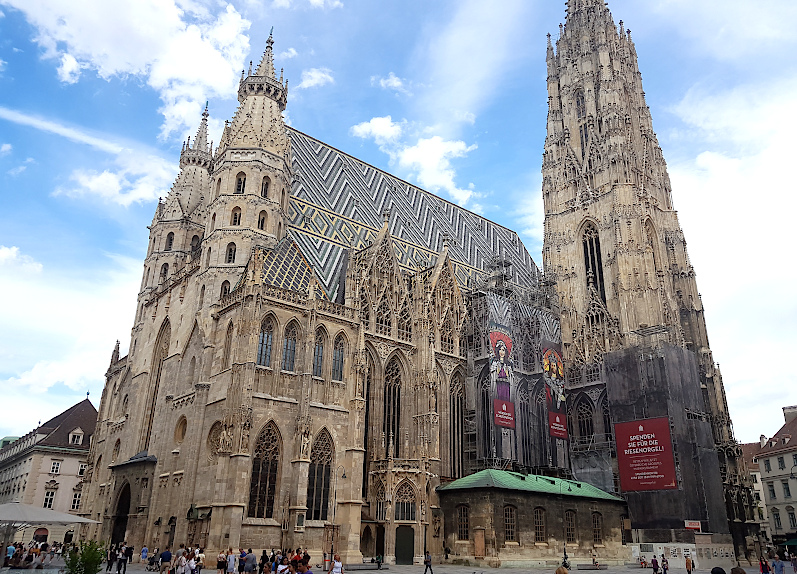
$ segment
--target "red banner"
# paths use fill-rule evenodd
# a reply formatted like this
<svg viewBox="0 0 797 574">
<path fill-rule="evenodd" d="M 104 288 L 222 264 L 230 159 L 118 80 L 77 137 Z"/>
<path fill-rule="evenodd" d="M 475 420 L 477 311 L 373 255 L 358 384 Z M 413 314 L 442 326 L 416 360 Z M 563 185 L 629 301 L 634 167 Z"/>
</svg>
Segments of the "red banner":
<svg viewBox="0 0 797 574">
<path fill-rule="evenodd" d="M 671 440 L 669 421 L 667 417 L 661 417 L 614 424 L 621 488 L 625 492 L 676 489 L 677 484 L 674 459 Z"/>
<path fill-rule="evenodd" d="M 514 405 L 512 402 L 494 399 L 494 421 L 495 425 L 508 428 L 515 429 L 515 410 Z"/>
<path fill-rule="evenodd" d="M 549 423 L 549 435 L 556 438 L 568 439 L 568 434 L 566 416 L 564 413 L 554 412 L 549 411 L 548 415 Z"/>
</svg>

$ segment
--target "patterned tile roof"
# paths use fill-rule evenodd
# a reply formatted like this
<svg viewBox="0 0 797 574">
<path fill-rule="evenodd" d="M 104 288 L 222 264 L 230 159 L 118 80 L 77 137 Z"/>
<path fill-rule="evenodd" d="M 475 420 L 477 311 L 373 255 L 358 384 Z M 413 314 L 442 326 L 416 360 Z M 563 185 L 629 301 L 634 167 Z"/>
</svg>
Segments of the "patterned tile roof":
<svg viewBox="0 0 797 574">
<path fill-rule="evenodd" d="M 340 272 L 346 248 L 361 249 L 372 243 L 383 224 L 383 211 L 390 210 L 390 230 L 400 264 L 405 270 L 433 266 L 445 240 L 449 239 L 449 252 L 458 282 L 463 285 L 483 276 L 486 266 L 500 251 L 512 261 L 516 283 L 530 287 L 536 286 L 539 270 L 515 232 L 380 170 L 290 127 L 288 131 L 291 140 L 293 168 L 299 176 L 293 186 L 288 213 L 289 231 L 313 267 L 319 280 L 332 300 L 336 297 Z"/>
<path fill-rule="evenodd" d="M 262 277 L 264 283 L 288 290 L 303 292 L 309 292 L 311 283 L 315 282 L 313 270 L 295 242 L 286 236 L 271 250 L 265 250 Z"/>
<path fill-rule="evenodd" d="M 456 480 L 437 489 L 446 492 L 456 490 L 484 488 L 490 488 L 547 494 L 609 500 L 624 502 L 622 498 L 604 491 L 587 483 L 532 474 L 526 475 L 518 473 L 493 469 L 487 469 Z"/>
</svg>

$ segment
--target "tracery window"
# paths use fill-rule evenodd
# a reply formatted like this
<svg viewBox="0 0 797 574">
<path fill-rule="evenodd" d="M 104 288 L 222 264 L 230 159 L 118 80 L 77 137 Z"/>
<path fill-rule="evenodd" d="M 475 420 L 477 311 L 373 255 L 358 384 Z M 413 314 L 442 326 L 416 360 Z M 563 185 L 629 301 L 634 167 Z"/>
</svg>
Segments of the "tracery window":
<svg viewBox="0 0 797 574">
<path fill-rule="evenodd" d="M 594 544 L 603 544 L 603 522 L 602 515 L 597 512 L 592 512 L 592 519 L 593 541 Z"/>
<path fill-rule="evenodd" d="M 582 237 L 584 256 L 587 287 L 593 286 L 604 303 L 606 302 L 602 261 L 599 236 L 597 228 L 592 223 L 588 223 L 585 227 Z"/>
<path fill-rule="evenodd" d="M 454 342 L 453 327 L 450 314 L 447 314 L 443 322 L 440 332 L 440 343 L 442 352 L 452 354 L 454 349 Z"/>
<path fill-rule="evenodd" d="M 461 373 L 457 372 L 454 376 L 451 387 L 449 411 L 450 421 L 450 446 L 451 478 L 459 478 L 463 476 L 464 450 L 464 386 Z"/>
<path fill-rule="evenodd" d="M 469 540 L 469 506 L 465 505 L 459 505 L 457 508 L 457 540 Z"/>
<path fill-rule="evenodd" d="M 566 543 L 577 543 L 576 532 L 576 513 L 570 509 L 565 512 L 565 525 Z"/>
<path fill-rule="evenodd" d="M 383 432 L 385 437 L 388 454 L 392 442 L 393 450 L 392 456 L 399 457 L 399 445 L 401 385 L 401 368 L 397 359 L 394 356 L 390 361 L 385 369 L 384 382 L 385 380 L 384 395 L 384 415 Z"/>
<path fill-rule="evenodd" d="M 322 377 L 323 369 L 324 341 L 324 336 L 323 332 L 319 331 L 316 334 L 313 358 L 313 377 Z"/>
<path fill-rule="evenodd" d="M 390 306 L 387 297 L 384 295 L 377 309 L 375 321 L 377 334 L 387 336 L 391 336 L 392 323 Z"/>
<path fill-rule="evenodd" d="M 329 493 L 332 463 L 334 450 L 331 436 L 327 430 L 323 429 L 314 441 L 311 452 L 307 491 L 307 518 L 311 520 L 327 520 L 329 503 Z"/>
<path fill-rule="evenodd" d="M 225 261 L 227 264 L 231 264 L 235 263 L 236 251 L 236 247 L 235 243 L 230 243 L 227 245 Z"/>
<path fill-rule="evenodd" d="M 377 490 L 376 501 L 376 521 L 386 521 L 386 496 L 384 483 L 380 481 L 379 486 Z"/>
<path fill-rule="evenodd" d="M 236 181 L 235 194 L 242 194 L 245 192 L 246 176 L 244 172 L 240 172 L 236 177 Z"/>
<path fill-rule="evenodd" d="M 273 341 L 273 336 L 274 326 L 271 318 L 266 318 L 262 323 L 258 340 L 257 363 L 259 366 L 271 367 L 271 360 Z"/>
<path fill-rule="evenodd" d="M 120 452 L 120 439 L 117 439 L 114 445 L 112 452 L 111 458 L 111 462 L 115 462 L 117 459 Z"/>
<path fill-rule="evenodd" d="M 335 340 L 333 346 L 332 378 L 333 381 L 342 381 L 343 377 L 344 357 L 345 343 L 343 335 L 338 335 Z"/>
<path fill-rule="evenodd" d="M 226 333 L 224 346 L 223 365 L 223 369 L 229 368 L 231 364 L 232 346 L 233 333 L 234 327 L 232 321 L 230 321 Z"/>
<path fill-rule="evenodd" d="M 298 330 L 295 323 L 291 322 L 286 328 L 284 333 L 283 352 L 283 357 L 281 369 L 284 371 L 294 371 L 296 354 L 296 346 Z"/>
<path fill-rule="evenodd" d="M 504 507 L 504 538 L 506 542 L 516 542 L 516 507 L 508 505 Z"/>
<path fill-rule="evenodd" d="M 592 437 L 594 434 L 593 410 L 591 406 L 586 400 L 583 400 L 578 403 L 576 410 L 577 425 L 579 433 L 579 435 L 582 439 Z"/>
<path fill-rule="evenodd" d="M 412 321 L 407 300 L 405 298 L 399 313 L 397 324 L 398 338 L 404 341 L 410 341 L 412 337 Z"/>
<path fill-rule="evenodd" d="M 405 481 L 398 488 L 395 495 L 395 520 L 412 521 L 416 521 L 416 501 L 415 490 L 410 482 Z"/>
<path fill-rule="evenodd" d="M 543 543 L 547 542 L 546 535 L 546 513 L 544 509 L 540 507 L 534 508 L 534 535 L 535 543 Z"/>
<path fill-rule="evenodd" d="M 175 233 L 171 232 L 167 235 L 165 247 L 165 251 L 171 251 L 173 247 L 174 238 L 174 234 Z"/>
<path fill-rule="evenodd" d="M 248 516 L 256 518 L 272 518 L 274 514 L 274 506 L 279 465 L 281 440 L 274 422 L 269 422 L 259 434 L 253 450 L 252 471 L 250 482 L 250 492 L 248 508 Z"/>
<path fill-rule="evenodd" d="M 240 226 L 241 224 L 242 213 L 241 208 L 235 207 L 232 211 L 231 216 L 231 220 L 230 222 L 231 226 Z"/>
</svg>

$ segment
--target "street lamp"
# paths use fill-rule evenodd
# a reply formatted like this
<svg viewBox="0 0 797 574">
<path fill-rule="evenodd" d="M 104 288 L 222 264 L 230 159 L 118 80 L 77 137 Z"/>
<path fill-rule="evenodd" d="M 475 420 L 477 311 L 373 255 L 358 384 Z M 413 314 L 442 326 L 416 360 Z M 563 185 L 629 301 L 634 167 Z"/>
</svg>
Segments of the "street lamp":
<svg viewBox="0 0 797 574">
<path fill-rule="evenodd" d="M 334 550 L 336 522 L 337 498 L 337 489 L 338 473 L 342 468 L 343 470 L 342 474 L 340 478 L 346 479 L 345 467 L 341 464 L 336 467 L 335 472 L 335 478 L 333 494 L 334 506 L 333 504 L 332 535 L 331 548 L 330 552 L 331 554 L 330 558 L 334 560 Z"/>
</svg>

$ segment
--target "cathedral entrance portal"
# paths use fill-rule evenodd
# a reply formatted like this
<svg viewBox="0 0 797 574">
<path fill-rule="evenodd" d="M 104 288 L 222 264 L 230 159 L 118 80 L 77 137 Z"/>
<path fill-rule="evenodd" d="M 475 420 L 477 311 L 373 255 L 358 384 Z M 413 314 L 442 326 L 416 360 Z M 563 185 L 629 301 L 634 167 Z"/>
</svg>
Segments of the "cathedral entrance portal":
<svg viewBox="0 0 797 574">
<path fill-rule="evenodd" d="M 111 544 L 117 544 L 125 541 L 125 537 L 127 528 L 131 497 L 130 486 L 127 482 L 121 489 L 117 502 L 111 538 Z"/>
<path fill-rule="evenodd" d="M 381 524 L 376 526 L 376 541 L 375 554 L 384 557 L 385 553 L 385 526 Z"/>
<path fill-rule="evenodd" d="M 396 565 L 413 565 L 414 549 L 414 529 L 409 526 L 399 526 L 396 530 Z"/>
</svg>

